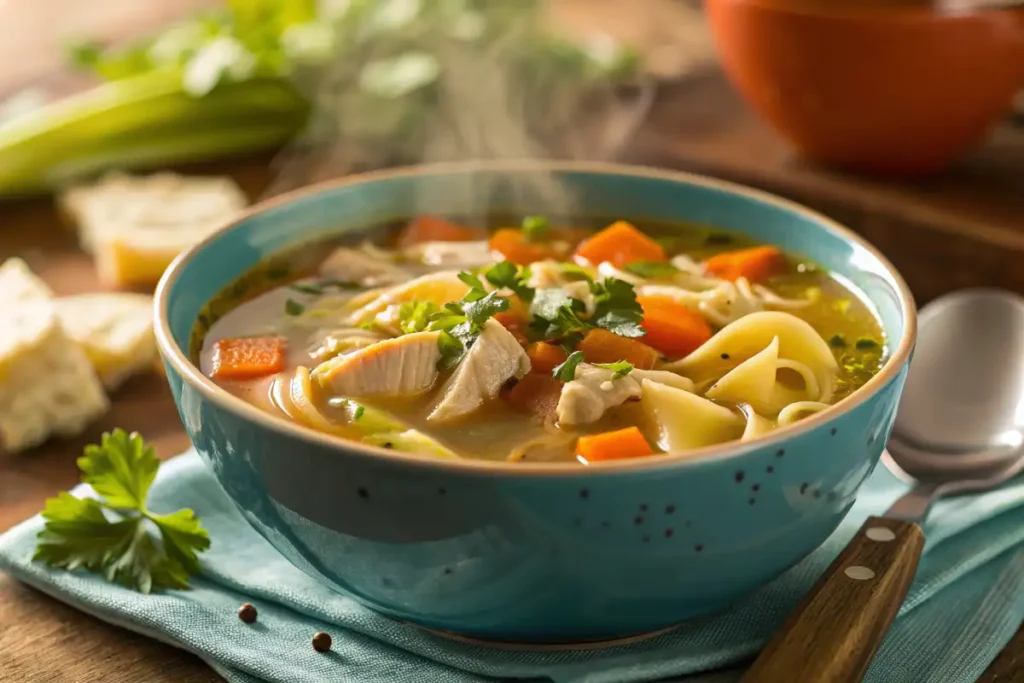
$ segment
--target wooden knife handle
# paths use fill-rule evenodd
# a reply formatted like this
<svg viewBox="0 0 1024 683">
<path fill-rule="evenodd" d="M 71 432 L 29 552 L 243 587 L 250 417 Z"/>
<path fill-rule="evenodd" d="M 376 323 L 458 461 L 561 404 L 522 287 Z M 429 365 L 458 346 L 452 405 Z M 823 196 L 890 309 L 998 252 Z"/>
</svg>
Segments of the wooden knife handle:
<svg viewBox="0 0 1024 683">
<path fill-rule="evenodd" d="M 923 533 L 916 523 L 872 516 L 831 565 L 781 628 L 766 646 L 740 683 L 859 683 L 899 609 L 913 580 L 924 543 Z"/>
</svg>

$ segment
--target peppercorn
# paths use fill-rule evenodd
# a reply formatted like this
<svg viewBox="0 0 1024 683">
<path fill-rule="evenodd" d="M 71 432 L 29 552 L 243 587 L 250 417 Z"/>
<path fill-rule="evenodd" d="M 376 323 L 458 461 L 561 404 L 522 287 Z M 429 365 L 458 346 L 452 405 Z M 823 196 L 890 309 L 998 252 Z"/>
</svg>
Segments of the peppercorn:
<svg viewBox="0 0 1024 683">
<path fill-rule="evenodd" d="M 312 643 L 314 649 L 318 652 L 326 652 L 330 650 L 332 646 L 332 639 L 330 635 L 324 632 L 318 632 L 313 636 Z"/>
<path fill-rule="evenodd" d="M 238 615 L 239 619 L 248 624 L 254 623 L 257 619 L 258 614 L 256 609 L 251 603 L 243 603 L 238 610 Z"/>
</svg>

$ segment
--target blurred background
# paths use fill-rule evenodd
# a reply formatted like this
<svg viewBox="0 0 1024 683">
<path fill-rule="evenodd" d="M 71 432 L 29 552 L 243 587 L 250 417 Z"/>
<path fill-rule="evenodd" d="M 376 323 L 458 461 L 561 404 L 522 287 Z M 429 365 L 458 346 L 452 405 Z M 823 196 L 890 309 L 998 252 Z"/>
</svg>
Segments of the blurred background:
<svg viewBox="0 0 1024 683">
<path fill-rule="evenodd" d="M 1015 260 L 1024 255 L 1024 115 L 1015 111 L 1024 82 L 1024 10 L 1009 0 L 705 0 L 195 0 L 7 0 L 0 4 L 0 198 L 9 217 L 112 171 L 146 173 L 163 170 L 232 176 L 252 201 L 318 180 L 372 168 L 453 159 L 532 157 L 612 159 L 701 172 L 764 188 L 819 208 L 863 233 L 896 262 L 922 301 L 968 284 L 1024 288 Z"/>
</svg>

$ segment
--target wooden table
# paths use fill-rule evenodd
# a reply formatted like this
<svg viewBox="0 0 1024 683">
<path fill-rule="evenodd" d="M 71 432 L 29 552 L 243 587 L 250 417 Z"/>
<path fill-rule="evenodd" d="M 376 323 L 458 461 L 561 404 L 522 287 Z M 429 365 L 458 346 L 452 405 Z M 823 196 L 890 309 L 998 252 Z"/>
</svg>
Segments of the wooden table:
<svg viewBox="0 0 1024 683">
<path fill-rule="evenodd" d="M 787 148 L 747 112 L 716 72 L 669 90 L 660 100 L 649 123 L 632 148 L 631 158 L 649 163 L 704 172 L 758 186 L 798 199 L 838 218 L 876 242 L 903 271 L 920 302 L 961 286 L 990 285 L 1024 291 L 1024 168 L 1024 136 L 1005 127 L 995 132 L 993 142 L 949 174 L 924 182 L 892 184 L 818 168 L 792 157 Z M 219 680 L 202 662 L 188 654 L 97 621 L 0 575 L 0 683 L 199 683 Z M 187 442 L 162 377 L 139 377 L 116 394 L 112 413 L 77 440 L 50 443 L 26 455 L 0 456 L 0 531 L 40 510 L 46 497 L 77 483 L 75 459 L 84 444 L 96 440 L 103 431 L 119 425 L 142 432 L 164 458 L 186 449 Z M 70 234 L 61 227 L 49 199 L 1 205 L 0 259 L 19 254 L 61 294 L 98 288 L 88 259 L 78 251 Z M 982 683 L 1024 682 L 1024 629 L 982 678 Z M 231 162 L 202 170 L 231 173 L 255 197 L 270 180 L 265 158 Z"/>
</svg>

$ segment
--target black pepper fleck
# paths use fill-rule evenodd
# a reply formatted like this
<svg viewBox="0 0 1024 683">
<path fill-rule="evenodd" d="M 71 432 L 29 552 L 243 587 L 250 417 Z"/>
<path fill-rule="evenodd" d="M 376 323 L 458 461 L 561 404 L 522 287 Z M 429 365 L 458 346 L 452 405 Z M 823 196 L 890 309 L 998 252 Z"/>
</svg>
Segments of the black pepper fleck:
<svg viewBox="0 0 1024 683">
<path fill-rule="evenodd" d="M 735 473 L 734 477 L 736 482 L 740 483 L 744 480 L 745 476 L 745 473 L 741 470 L 740 470 Z"/>
<path fill-rule="evenodd" d="M 312 643 L 313 647 L 316 651 L 321 653 L 329 651 L 332 646 L 332 639 L 330 635 L 324 632 L 318 632 L 313 636 Z"/>
<path fill-rule="evenodd" d="M 785 454 L 785 450 L 783 449 L 778 449 L 774 455 L 778 458 L 783 458 Z"/>
<path fill-rule="evenodd" d="M 756 483 L 751 486 L 751 490 L 756 493 L 757 492 L 758 492 L 760 488 L 760 484 Z"/>
<path fill-rule="evenodd" d="M 698 544 L 694 546 L 694 550 L 697 552 L 702 552 L 703 548 L 703 545 L 699 544 Z"/>
<path fill-rule="evenodd" d="M 579 494 L 580 498 L 586 499 L 589 498 L 589 490 L 587 489 L 581 489 Z"/>
<path fill-rule="evenodd" d="M 726 360 L 728 360 L 730 357 L 731 356 L 727 353 L 722 353 L 721 355 L 721 359 Z"/>
<path fill-rule="evenodd" d="M 364 487 L 360 487 L 357 489 L 357 493 L 360 498 L 366 499 L 370 496 L 368 490 Z"/>
<path fill-rule="evenodd" d="M 644 521 L 644 517 L 642 516 L 638 516 L 634 518 L 634 524 L 637 525 L 642 525 Z"/>
<path fill-rule="evenodd" d="M 254 623 L 257 619 L 258 614 L 256 609 L 251 603 L 243 603 L 238 610 L 238 618 L 245 623 L 250 624 Z"/>
<path fill-rule="evenodd" d="M 766 472 L 769 473 L 769 474 L 774 472 L 774 467 L 770 465 L 766 467 Z"/>
<path fill-rule="evenodd" d="M 386 449 L 390 449 L 394 448 L 394 446 L 392 442 L 383 442 L 382 447 Z"/>
</svg>

